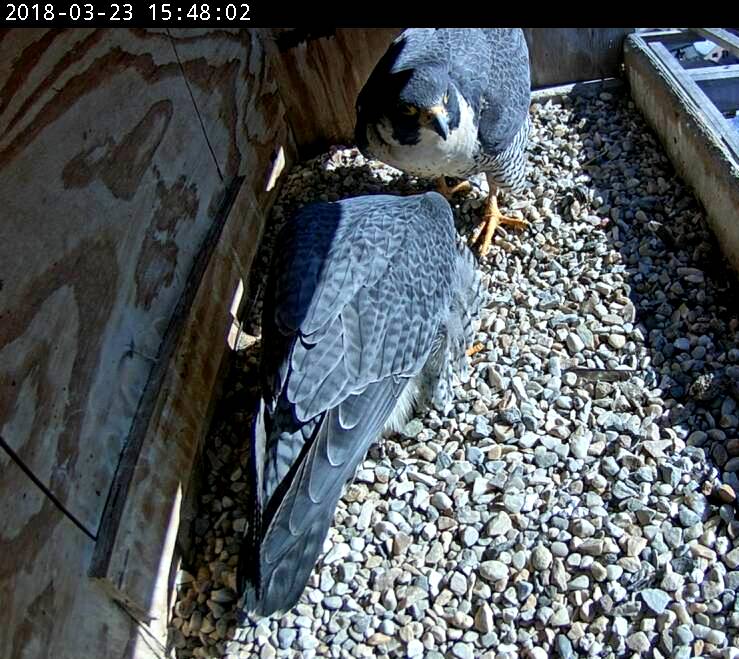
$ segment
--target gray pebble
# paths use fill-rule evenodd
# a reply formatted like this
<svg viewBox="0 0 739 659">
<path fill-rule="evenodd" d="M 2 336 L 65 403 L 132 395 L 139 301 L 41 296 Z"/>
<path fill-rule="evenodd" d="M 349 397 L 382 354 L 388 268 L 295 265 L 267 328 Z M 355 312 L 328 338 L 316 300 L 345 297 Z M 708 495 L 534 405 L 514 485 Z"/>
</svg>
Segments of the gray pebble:
<svg viewBox="0 0 739 659">
<path fill-rule="evenodd" d="M 669 594 L 662 590 L 658 589 L 643 589 L 641 593 L 642 598 L 647 606 L 655 613 L 662 614 L 665 610 L 672 599 Z"/>
<path fill-rule="evenodd" d="M 561 633 L 556 635 L 555 642 L 557 656 L 561 659 L 570 659 L 575 656 L 572 644 L 569 638 L 564 634 Z"/>
</svg>

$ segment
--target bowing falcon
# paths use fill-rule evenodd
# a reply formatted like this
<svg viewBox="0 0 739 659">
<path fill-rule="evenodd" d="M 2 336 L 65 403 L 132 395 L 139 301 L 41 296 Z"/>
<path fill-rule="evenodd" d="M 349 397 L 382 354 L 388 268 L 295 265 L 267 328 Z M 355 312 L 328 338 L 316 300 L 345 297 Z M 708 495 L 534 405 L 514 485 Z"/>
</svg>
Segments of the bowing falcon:
<svg viewBox="0 0 739 659">
<path fill-rule="evenodd" d="M 465 178 L 484 171 L 490 189 L 481 223 L 472 242 L 480 240 L 480 255 L 488 254 L 495 228 L 501 223 L 523 228 L 527 225 L 525 221 L 504 216 L 498 209 L 497 194 L 500 189 L 520 193 L 524 183 L 527 144 L 529 131 L 530 79 L 528 50 L 522 30 L 506 28 L 446 29 L 410 28 L 400 34 L 376 66 L 357 98 L 356 143 L 363 153 L 416 176 L 438 177 L 441 190 L 448 196 L 470 184 L 466 181 L 451 189 L 446 186 L 445 176 Z"/>
</svg>

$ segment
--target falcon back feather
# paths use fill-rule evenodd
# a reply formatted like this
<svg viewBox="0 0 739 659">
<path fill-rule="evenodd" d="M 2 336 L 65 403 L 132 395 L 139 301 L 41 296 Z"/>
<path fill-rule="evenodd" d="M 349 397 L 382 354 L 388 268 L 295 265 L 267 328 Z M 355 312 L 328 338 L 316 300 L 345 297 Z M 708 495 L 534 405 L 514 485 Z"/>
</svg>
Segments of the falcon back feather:
<svg viewBox="0 0 739 659">
<path fill-rule="evenodd" d="M 244 607 L 260 616 L 287 610 L 297 602 L 320 553 L 344 484 L 349 480 L 368 449 L 386 427 L 407 415 L 408 401 L 418 397 L 447 404 L 450 396 L 447 378 L 465 357 L 465 345 L 472 340 L 470 318 L 478 313 L 480 284 L 471 254 L 456 245 L 452 214 L 448 203 L 436 192 L 411 197 L 371 196 L 305 207 L 282 232 L 266 289 L 263 320 L 262 395 L 253 430 L 251 471 L 253 510 L 238 569 L 239 589 L 245 592 Z"/>
</svg>

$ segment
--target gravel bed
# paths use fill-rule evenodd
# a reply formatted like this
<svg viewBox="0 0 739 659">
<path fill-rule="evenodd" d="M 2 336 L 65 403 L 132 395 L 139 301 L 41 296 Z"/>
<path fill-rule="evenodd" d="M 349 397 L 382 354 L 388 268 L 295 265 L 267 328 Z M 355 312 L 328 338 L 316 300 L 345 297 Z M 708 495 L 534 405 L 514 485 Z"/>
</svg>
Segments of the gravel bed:
<svg viewBox="0 0 739 659">
<path fill-rule="evenodd" d="M 234 590 L 237 553 L 246 519 L 246 445 L 254 402 L 259 343 L 247 339 L 233 357 L 232 371 L 204 453 L 205 484 L 194 523 L 191 555 L 177 576 L 178 596 L 171 623 L 171 641 L 176 657 L 324 657 L 531 658 L 590 656 L 739 657 L 739 529 L 735 492 L 739 491 L 739 331 L 737 286 L 707 228 L 702 209 L 675 174 L 662 149 L 627 96 L 603 92 L 597 97 L 534 106 L 527 193 L 502 200 L 502 208 L 529 219 L 530 229 L 520 234 L 500 229 L 489 257 L 480 263 L 493 298 L 483 315 L 479 339 L 486 348 L 474 358 L 473 377 L 457 391 L 455 407 L 445 418 L 435 411 L 420 414 L 399 434 L 372 448 L 340 503 L 321 559 L 298 606 L 280 619 L 237 621 Z M 301 204 L 367 193 L 409 193 L 430 186 L 362 156 L 355 150 L 339 147 L 291 171 L 275 208 L 256 272 L 264 272 L 275 228 Z M 458 229 L 468 237 L 482 212 L 479 190 L 453 200 Z M 258 336 L 260 282 L 254 280 L 245 332 Z"/>
</svg>

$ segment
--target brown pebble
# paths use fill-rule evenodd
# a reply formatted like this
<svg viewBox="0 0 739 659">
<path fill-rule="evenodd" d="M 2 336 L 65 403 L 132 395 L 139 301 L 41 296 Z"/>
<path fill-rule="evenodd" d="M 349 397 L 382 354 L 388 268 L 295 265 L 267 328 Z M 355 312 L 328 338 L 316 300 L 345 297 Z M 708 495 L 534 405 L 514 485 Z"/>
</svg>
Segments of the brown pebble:
<svg viewBox="0 0 739 659">
<path fill-rule="evenodd" d="M 734 490 L 730 485 L 726 484 L 722 484 L 717 490 L 717 494 L 720 500 L 724 503 L 733 503 L 736 499 L 736 494 Z"/>
<path fill-rule="evenodd" d="M 378 632 L 370 636 L 366 641 L 367 645 L 374 647 L 375 646 L 382 645 L 388 643 L 392 638 L 384 634 Z"/>
</svg>

